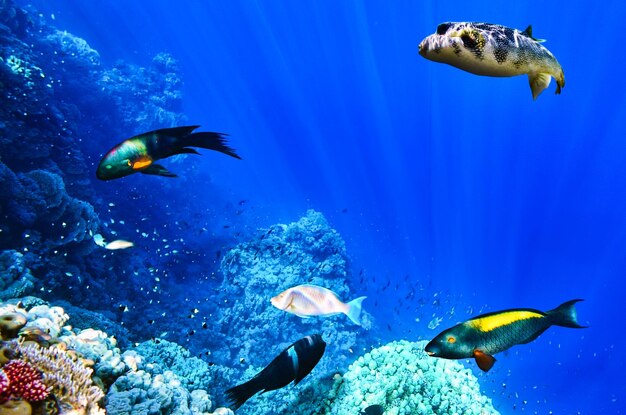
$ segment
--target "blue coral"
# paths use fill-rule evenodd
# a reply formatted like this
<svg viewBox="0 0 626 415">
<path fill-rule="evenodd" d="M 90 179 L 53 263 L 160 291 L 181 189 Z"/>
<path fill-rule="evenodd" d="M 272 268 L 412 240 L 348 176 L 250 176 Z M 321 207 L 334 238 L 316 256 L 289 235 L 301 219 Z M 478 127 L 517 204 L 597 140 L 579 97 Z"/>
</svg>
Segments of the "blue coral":
<svg viewBox="0 0 626 415">
<path fill-rule="evenodd" d="M 471 370 L 464 368 L 459 362 L 429 357 L 424 351 L 425 341 L 419 342 L 397 341 L 375 349 L 357 359 L 343 376 L 336 374 L 333 386 L 322 403 L 314 402 L 318 406 L 313 410 L 320 415 L 350 415 L 371 405 L 378 404 L 386 408 L 385 415 L 408 415 L 412 414 L 427 415 L 461 414 L 474 415 L 497 415 L 498 411 L 494 409 L 490 399 L 481 394 L 478 382 Z"/>
<path fill-rule="evenodd" d="M 21 297 L 32 292 L 34 288 L 34 278 L 24 262 L 22 254 L 13 250 L 0 252 L 0 300 L 5 300 L 11 298 Z"/>
</svg>

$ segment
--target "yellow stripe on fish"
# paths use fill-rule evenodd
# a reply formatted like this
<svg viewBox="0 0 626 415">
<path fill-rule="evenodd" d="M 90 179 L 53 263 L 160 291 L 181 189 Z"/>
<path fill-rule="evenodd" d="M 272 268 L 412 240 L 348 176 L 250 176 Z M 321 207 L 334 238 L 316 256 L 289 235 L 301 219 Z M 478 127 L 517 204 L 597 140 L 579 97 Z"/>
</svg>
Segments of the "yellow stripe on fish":
<svg viewBox="0 0 626 415">
<path fill-rule="evenodd" d="M 544 314 L 531 311 L 510 311 L 478 318 L 467 321 L 467 325 L 481 332 L 489 332 L 504 326 L 512 324 L 519 321 L 537 318 L 545 318 Z"/>
</svg>

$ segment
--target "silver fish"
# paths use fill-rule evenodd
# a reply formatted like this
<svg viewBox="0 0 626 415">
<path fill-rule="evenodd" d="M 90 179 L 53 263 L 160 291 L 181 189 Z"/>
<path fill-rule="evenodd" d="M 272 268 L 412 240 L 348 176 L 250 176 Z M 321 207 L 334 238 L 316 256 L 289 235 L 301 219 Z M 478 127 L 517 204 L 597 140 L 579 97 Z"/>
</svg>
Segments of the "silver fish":
<svg viewBox="0 0 626 415">
<path fill-rule="evenodd" d="M 325 288 L 313 285 L 300 285 L 288 289 L 274 297 L 271 300 L 272 305 L 277 308 L 299 316 L 304 318 L 312 316 L 327 316 L 342 313 L 347 315 L 355 324 L 360 325 L 361 303 L 367 297 L 359 297 L 347 303 L 343 303 L 334 292 Z"/>
</svg>

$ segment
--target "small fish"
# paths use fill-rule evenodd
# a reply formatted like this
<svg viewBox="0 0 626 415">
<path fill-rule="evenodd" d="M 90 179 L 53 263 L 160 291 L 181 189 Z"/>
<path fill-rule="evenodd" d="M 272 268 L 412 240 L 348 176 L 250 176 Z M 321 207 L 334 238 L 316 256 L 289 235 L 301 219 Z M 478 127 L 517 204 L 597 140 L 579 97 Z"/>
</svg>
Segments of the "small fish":
<svg viewBox="0 0 626 415">
<path fill-rule="evenodd" d="M 106 245 L 103 236 L 100 234 L 94 234 L 93 237 L 94 243 L 99 246 L 103 247 Z"/>
<path fill-rule="evenodd" d="M 256 393 L 269 391 L 283 388 L 293 381 L 297 385 L 304 377 L 308 375 L 317 364 L 323 355 L 326 348 L 326 344 L 319 333 L 303 338 L 295 342 L 285 349 L 249 381 L 229 389 L 225 392 L 228 399 L 231 403 L 229 408 L 236 410 Z"/>
<path fill-rule="evenodd" d="M 573 328 L 582 328 L 586 327 L 578 324 L 575 303 L 583 300 L 576 299 L 564 303 L 555 309 L 545 312 L 533 309 L 512 309 L 480 315 L 465 322 L 443 331 L 424 347 L 426 352 L 429 356 L 453 359 L 474 358 L 480 369 L 486 372 L 491 369 L 495 361 L 493 354 L 506 350 L 515 345 L 528 343 L 534 340 L 552 325 Z"/>
<path fill-rule="evenodd" d="M 200 154 L 193 147 L 203 148 L 218 151 L 236 158 L 241 159 L 234 150 L 227 145 L 223 133 L 205 132 L 192 133 L 198 126 L 186 126 L 180 127 L 161 129 L 148 132 L 130 138 L 117 145 L 107 152 L 99 163 L 96 173 L 97 178 L 101 180 L 111 180 L 123 177 L 139 172 L 145 174 L 169 177 L 177 177 L 163 166 L 153 163 L 157 160 L 180 154 Z"/>
<path fill-rule="evenodd" d="M 371 405 L 366 408 L 362 411 L 361 411 L 360 415 L 382 415 L 384 412 L 384 408 L 380 405 Z"/>
<path fill-rule="evenodd" d="M 419 45 L 419 54 L 429 60 L 448 64 L 474 74 L 495 77 L 508 77 L 527 74 L 534 100 L 549 86 L 552 76 L 557 82 L 556 94 L 560 94 L 565 84 L 564 74 L 561 66 L 552 53 L 540 44 L 541 40 L 533 38 L 531 25 L 524 32 L 496 24 L 464 22 L 447 22 L 439 24 L 435 33 L 425 38 Z"/>
<path fill-rule="evenodd" d="M 127 241 L 123 240 L 115 240 L 105 245 L 104 248 L 110 250 L 114 250 L 125 249 L 130 248 L 134 246 L 134 243 L 132 242 Z"/>
<path fill-rule="evenodd" d="M 333 291 L 318 286 L 305 284 L 290 288 L 277 295 L 270 300 L 272 305 L 277 308 L 304 318 L 312 316 L 327 316 L 341 313 L 345 314 L 357 325 L 361 325 L 360 317 L 362 306 L 362 301 L 368 297 L 365 296 L 357 298 L 347 303 L 342 302 Z"/>
</svg>

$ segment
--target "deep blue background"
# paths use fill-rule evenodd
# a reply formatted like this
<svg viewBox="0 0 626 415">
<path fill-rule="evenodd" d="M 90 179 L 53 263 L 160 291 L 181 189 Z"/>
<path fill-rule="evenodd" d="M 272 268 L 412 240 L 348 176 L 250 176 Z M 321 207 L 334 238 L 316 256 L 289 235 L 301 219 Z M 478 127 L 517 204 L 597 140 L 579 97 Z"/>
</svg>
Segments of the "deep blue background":
<svg viewBox="0 0 626 415">
<path fill-rule="evenodd" d="M 592 327 L 583 331 L 553 328 L 531 345 L 518 346 L 500 355 L 493 371 L 480 377 L 484 389 L 502 412 L 575 414 L 624 413 L 624 279 L 626 268 L 626 147 L 623 121 L 626 114 L 622 25 L 626 14 L 622 3 L 531 2 L 309 1 L 139 1 L 117 0 L 104 2 L 39 0 L 31 2 L 58 26 L 86 39 L 108 65 L 119 59 L 146 66 L 157 52 L 168 51 L 180 61 L 184 80 L 184 111 L 190 121 L 210 130 L 226 132 L 245 160 L 240 163 L 214 153 L 174 167 L 180 174 L 189 165 L 178 205 L 211 203 L 213 196 L 202 192 L 203 183 L 211 179 L 234 201 L 245 198 L 255 208 L 255 227 L 296 220 L 308 207 L 322 211 L 346 240 L 356 276 L 362 269 L 369 282 L 360 288 L 389 308 L 373 310 L 381 325 L 390 324 L 386 338 L 431 338 L 438 330 L 476 313 L 514 307 L 552 308 L 573 297 L 587 300 L 579 306 L 580 321 Z M 487 21 L 523 29 L 532 22 L 535 36 L 543 39 L 565 69 L 566 85 L 561 96 L 554 96 L 555 82 L 533 103 L 526 76 L 506 79 L 479 77 L 419 57 L 416 45 L 443 21 Z M 404 295 L 419 282 L 428 301 L 420 305 Z M 433 314 L 445 316 L 441 326 L 432 331 L 426 327 Z M 126 137 L 112 137 L 110 143 L 99 143 L 104 150 Z M 381 292 L 381 285 L 390 279 L 397 288 Z M 114 184 L 122 193 L 130 178 Z M 172 200 L 163 209 L 172 209 L 178 201 Z M 149 184 L 162 178 L 140 178 Z"/>
</svg>

